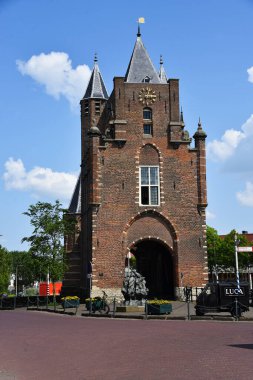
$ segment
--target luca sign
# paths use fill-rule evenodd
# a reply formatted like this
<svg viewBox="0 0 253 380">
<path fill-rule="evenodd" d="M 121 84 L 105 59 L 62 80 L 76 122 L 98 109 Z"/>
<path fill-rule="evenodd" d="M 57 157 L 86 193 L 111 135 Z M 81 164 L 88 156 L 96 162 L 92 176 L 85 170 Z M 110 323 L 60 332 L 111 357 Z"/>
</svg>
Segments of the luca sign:
<svg viewBox="0 0 253 380">
<path fill-rule="evenodd" d="M 244 296 L 245 294 L 244 288 L 230 288 L 226 287 L 225 289 L 224 287 L 225 295 L 226 296 Z"/>
</svg>

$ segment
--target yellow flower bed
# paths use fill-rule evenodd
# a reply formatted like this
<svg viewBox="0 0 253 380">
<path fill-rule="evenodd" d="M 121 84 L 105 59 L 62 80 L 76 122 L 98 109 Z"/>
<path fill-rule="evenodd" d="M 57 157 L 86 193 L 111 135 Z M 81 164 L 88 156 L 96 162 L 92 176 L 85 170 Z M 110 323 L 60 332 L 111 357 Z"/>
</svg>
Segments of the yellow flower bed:
<svg viewBox="0 0 253 380">
<path fill-rule="evenodd" d="M 85 299 L 85 303 L 92 301 L 90 302 L 92 302 L 98 299 L 98 297 L 94 297 L 96 298 L 89 298 Z"/>
<path fill-rule="evenodd" d="M 156 305 L 160 305 L 169 304 L 172 302 L 168 300 L 159 300 L 155 299 L 153 300 L 149 300 L 148 299 L 147 304 Z"/>
<path fill-rule="evenodd" d="M 79 300 L 80 298 L 76 296 L 65 296 L 67 297 L 63 297 L 62 296 L 61 301 L 65 301 L 66 299 L 66 301 L 75 300 Z"/>
</svg>

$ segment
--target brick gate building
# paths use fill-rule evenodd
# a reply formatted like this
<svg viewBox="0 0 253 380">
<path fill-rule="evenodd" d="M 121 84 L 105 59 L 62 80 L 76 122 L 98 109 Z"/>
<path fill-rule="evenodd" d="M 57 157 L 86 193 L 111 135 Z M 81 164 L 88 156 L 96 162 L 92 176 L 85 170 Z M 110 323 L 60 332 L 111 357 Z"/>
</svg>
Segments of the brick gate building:
<svg viewBox="0 0 253 380">
<path fill-rule="evenodd" d="M 94 66 L 88 86 L 81 102 L 81 173 L 76 186 L 69 209 L 69 214 L 78 219 L 79 229 L 74 237 L 67 237 L 66 246 L 69 262 L 69 270 L 64 277 L 63 288 L 64 293 L 88 295 L 92 285 L 92 295 L 101 294 L 101 290 L 105 290 L 108 294 L 120 296 L 124 275 L 124 269 L 131 255 L 135 256 L 137 269 L 146 279 L 150 297 L 166 298 L 177 297 L 180 287 L 187 285 L 202 286 L 207 280 L 206 226 L 205 209 L 207 205 L 206 182 L 205 134 L 200 123 L 194 136 L 194 147 L 190 146 L 192 140 L 186 130 L 179 102 L 179 79 L 167 79 L 161 58 L 159 71 L 157 72 L 142 42 L 140 31 L 138 29 L 137 40 L 125 76 L 114 78 L 113 92 L 108 96 L 95 56 Z"/>
</svg>

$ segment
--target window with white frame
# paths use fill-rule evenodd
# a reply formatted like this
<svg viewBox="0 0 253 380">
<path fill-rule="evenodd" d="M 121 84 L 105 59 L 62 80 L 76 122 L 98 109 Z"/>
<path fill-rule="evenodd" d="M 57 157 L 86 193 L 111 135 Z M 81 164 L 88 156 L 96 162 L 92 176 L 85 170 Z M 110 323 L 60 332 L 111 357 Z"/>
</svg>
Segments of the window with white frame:
<svg viewBox="0 0 253 380">
<path fill-rule="evenodd" d="M 155 206 L 159 205 L 159 167 L 157 166 L 142 166 L 141 165 L 139 174 L 140 176 L 140 205 L 148 205 Z"/>
</svg>

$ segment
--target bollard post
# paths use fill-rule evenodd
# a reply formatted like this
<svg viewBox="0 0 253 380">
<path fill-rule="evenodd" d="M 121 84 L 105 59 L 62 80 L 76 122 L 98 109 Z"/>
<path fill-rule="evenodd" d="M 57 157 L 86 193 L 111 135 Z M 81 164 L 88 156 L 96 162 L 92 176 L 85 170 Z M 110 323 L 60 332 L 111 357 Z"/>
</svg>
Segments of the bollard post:
<svg viewBox="0 0 253 380">
<path fill-rule="evenodd" d="M 92 302 L 91 297 L 90 295 L 90 299 L 89 310 L 89 315 L 93 314 L 92 313 Z"/>
<path fill-rule="evenodd" d="M 145 317 L 146 321 L 148 318 L 148 314 L 147 309 L 148 311 L 147 302 L 147 298 L 145 301 Z"/>
<path fill-rule="evenodd" d="M 236 320 L 237 322 L 239 318 L 238 317 L 238 301 L 236 296 L 235 298 L 235 314 Z"/>
<path fill-rule="evenodd" d="M 190 301 L 192 293 L 192 288 L 188 286 L 186 286 L 185 289 L 185 294 L 187 306 L 187 319 L 190 320 Z"/>
<path fill-rule="evenodd" d="M 114 296 L 113 303 L 113 318 L 115 318 L 116 304 L 116 300 Z"/>
<path fill-rule="evenodd" d="M 188 297 L 187 304 L 187 317 L 189 321 L 190 319 L 190 301 Z"/>
</svg>

